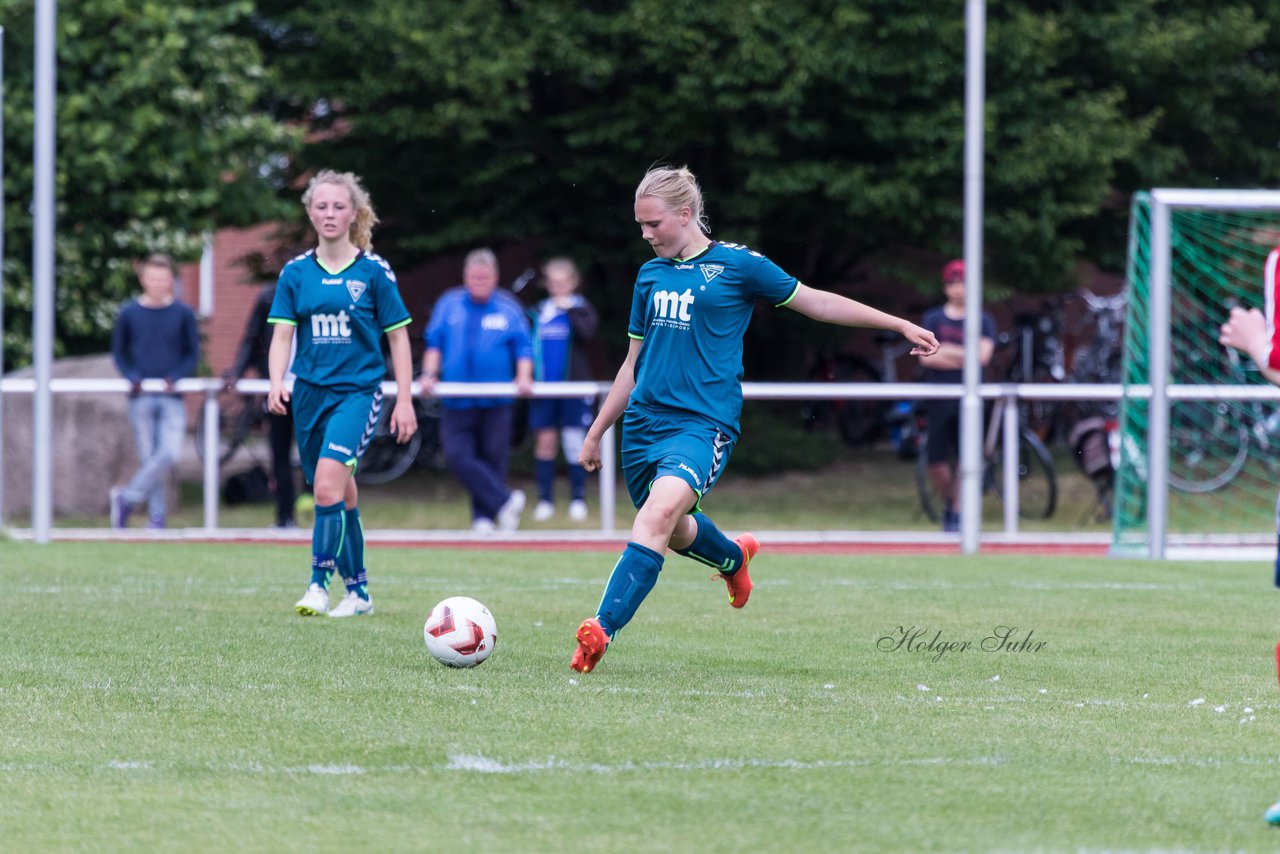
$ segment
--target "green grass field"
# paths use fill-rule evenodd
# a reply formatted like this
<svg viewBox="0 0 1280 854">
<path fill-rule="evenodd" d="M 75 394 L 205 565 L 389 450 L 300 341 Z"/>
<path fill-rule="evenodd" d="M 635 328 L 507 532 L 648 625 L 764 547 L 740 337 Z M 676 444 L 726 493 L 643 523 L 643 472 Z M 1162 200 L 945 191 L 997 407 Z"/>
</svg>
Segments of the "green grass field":
<svg viewBox="0 0 1280 854">
<path fill-rule="evenodd" d="M 306 580 L 303 547 L 187 544 L 32 544 L 0 543 L 0 579 L 8 595 L 0 636 L 0 823 L 5 851 L 211 850 L 778 851 L 1277 850 L 1280 835 L 1261 815 L 1280 794 L 1274 642 L 1279 634 L 1269 568 L 1255 564 L 1172 564 L 1036 557 L 944 558 L 782 555 L 765 550 L 752 566 L 757 590 L 746 610 L 734 612 L 701 567 L 672 556 L 656 590 L 595 672 L 584 677 L 567 669 L 574 626 L 595 609 L 613 554 L 375 549 L 368 556 L 377 615 L 348 621 L 296 617 L 291 608 Z M 420 626 L 432 603 L 453 593 L 479 597 L 497 615 L 499 640 L 495 656 L 474 671 L 445 670 L 425 654 Z M 907 651 L 898 627 L 971 647 Z M 982 650 L 999 626 L 1016 627 L 1017 650 Z"/>
</svg>

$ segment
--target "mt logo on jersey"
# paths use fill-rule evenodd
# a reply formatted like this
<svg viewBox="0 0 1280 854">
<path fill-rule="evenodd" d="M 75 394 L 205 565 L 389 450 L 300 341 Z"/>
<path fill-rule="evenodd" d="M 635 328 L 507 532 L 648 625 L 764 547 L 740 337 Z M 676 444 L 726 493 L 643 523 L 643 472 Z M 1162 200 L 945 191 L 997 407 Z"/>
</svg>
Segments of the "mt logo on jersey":
<svg viewBox="0 0 1280 854">
<path fill-rule="evenodd" d="M 683 293 L 675 291 L 654 291 L 653 296 L 653 302 L 655 323 L 668 326 L 687 327 L 692 319 L 691 309 L 695 299 L 691 289 L 686 288 Z"/>
</svg>

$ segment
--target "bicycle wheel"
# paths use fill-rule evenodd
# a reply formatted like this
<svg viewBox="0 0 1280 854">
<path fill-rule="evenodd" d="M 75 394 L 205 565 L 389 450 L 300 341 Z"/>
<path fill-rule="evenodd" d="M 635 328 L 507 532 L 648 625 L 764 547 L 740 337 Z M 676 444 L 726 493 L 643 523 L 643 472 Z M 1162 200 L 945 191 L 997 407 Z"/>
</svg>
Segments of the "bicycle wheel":
<svg viewBox="0 0 1280 854">
<path fill-rule="evenodd" d="M 1169 485 L 1182 492 L 1205 493 L 1219 489 L 1237 476 L 1243 468 L 1248 456 L 1249 433 L 1239 417 L 1232 417 L 1230 404 L 1223 401 L 1176 401 L 1170 405 L 1169 434 Z"/>
<path fill-rule="evenodd" d="M 886 406 L 885 401 L 873 400 L 843 399 L 836 400 L 827 399 L 806 402 L 802 408 L 802 416 L 810 429 L 820 426 L 832 425 L 843 442 L 850 445 L 860 445 L 874 440 L 880 431 Z M 873 366 L 860 358 L 849 356 L 837 356 L 828 363 L 821 364 L 810 372 L 810 380 L 816 382 L 867 383 L 880 382 L 880 377 Z"/>
<path fill-rule="evenodd" d="M 358 463 L 355 476 L 358 483 L 366 485 L 378 485 L 390 482 L 401 476 L 414 465 L 421 443 L 421 437 L 416 433 L 405 444 L 399 444 L 390 433 L 376 435 L 370 442 Z"/>
<path fill-rule="evenodd" d="M 233 458 L 257 425 L 265 419 L 264 400 L 252 395 L 235 395 L 224 403 L 220 401 L 219 414 L 218 462 L 223 467 Z M 205 453 L 205 421 L 202 409 L 196 420 L 194 438 L 198 458 L 203 462 Z"/>
<path fill-rule="evenodd" d="M 418 468 L 434 471 L 441 471 L 446 468 L 439 433 L 440 419 L 443 407 L 436 398 L 415 398 L 415 409 L 418 420 L 418 434 L 420 438 L 420 444 L 415 463 Z"/>
<path fill-rule="evenodd" d="M 1017 463 L 1018 485 L 1018 516 L 1024 519 L 1048 519 L 1056 510 L 1057 492 L 1056 478 L 1050 454 L 1036 434 L 1023 428 L 1019 437 Z M 998 446 L 988 461 L 984 478 L 984 492 L 990 490 L 999 502 L 1003 497 L 1004 474 L 1002 448 Z"/>
<path fill-rule="evenodd" d="M 1050 400 L 1024 400 L 1019 405 L 1021 423 L 1045 444 L 1063 436 L 1061 432 L 1063 421 L 1061 403 Z M 1038 377 L 1032 380 L 1038 383 L 1052 382 L 1050 378 Z"/>
<path fill-rule="evenodd" d="M 838 432 L 842 440 L 847 444 L 856 446 L 874 441 L 879 435 L 887 405 L 886 401 L 874 400 L 845 399 L 832 402 Z M 837 364 L 836 382 L 847 383 L 871 383 L 881 381 L 878 373 L 867 363 L 854 359 L 841 359 Z"/>
</svg>

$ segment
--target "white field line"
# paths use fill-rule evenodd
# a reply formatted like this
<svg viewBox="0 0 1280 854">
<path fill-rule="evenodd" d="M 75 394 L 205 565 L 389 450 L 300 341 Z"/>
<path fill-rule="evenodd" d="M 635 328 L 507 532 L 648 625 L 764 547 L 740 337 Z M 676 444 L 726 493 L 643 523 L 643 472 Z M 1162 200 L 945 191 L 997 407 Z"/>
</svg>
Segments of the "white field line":
<svg viewBox="0 0 1280 854">
<path fill-rule="evenodd" d="M 587 762 L 550 757 L 536 760 L 506 761 L 481 754 L 450 754 L 443 764 L 341 765 L 273 766 L 260 763 L 212 764 L 205 766 L 210 772 L 251 775 L 314 776 L 427 775 L 445 772 L 494 775 L 577 774 L 621 775 L 669 772 L 690 773 L 771 770 L 806 772 L 828 770 L 926 767 L 947 768 L 995 767 L 1019 762 L 1002 756 L 955 757 L 933 756 L 898 758 L 853 758 L 817 760 L 747 758 L 713 758 L 691 761 L 628 761 L 613 763 Z M 1154 755 L 1110 758 L 1098 757 L 1105 764 L 1189 768 L 1275 767 L 1280 764 L 1280 756 L 1239 756 L 1231 757 Z M 103 766 L 106 770 L 133 773 L 163 772 L 168 764 L 134 760 L 114 760 Z M 23 772 L 52 773 L 73 770 L 66 766 L 41 763 L 0 763 L 0 773 Z"/>
</svg>

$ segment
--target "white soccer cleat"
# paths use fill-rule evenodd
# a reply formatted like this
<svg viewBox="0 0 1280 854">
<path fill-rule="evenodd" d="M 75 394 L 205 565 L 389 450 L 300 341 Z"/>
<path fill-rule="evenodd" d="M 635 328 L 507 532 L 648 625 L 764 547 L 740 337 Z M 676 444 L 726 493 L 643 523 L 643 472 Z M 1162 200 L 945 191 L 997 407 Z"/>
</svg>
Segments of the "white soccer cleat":
<svg viewBox="0 0 1280 854">
<path fill-rule="evenodd" d="M 578 522 L 586 521 L 588 517 L 588 507 L 585 501 L 580 499 L 576 499 L 569 504 L 568 511 L 568 515 L 571 521 Z"/>
<path fill-rule="evenodd" d="M 328 610 L 329 595 L 326 589 L 317 584 L 311 584 L 302 598 L 296 603 L 295 608 L 300 615 L 308 616 L 324 615 Z"/>
<path fill-rule="evenodd" d="M 347 592 L 337 605 L 329 612 L 329 617 L 336 618 L 359 616 L 373 614 L 374 609 L 371 599 L 363 599 L 353 592 Z"/>
<path fill-rule="evenodd" d="M 555 507 L 553 503 L 548 501 L 539 501 L 535 508 L 533 515 L 534 522 L 544 522 L 552 518 L 555 512 Z"/>
<path fill-rule="evenodd" d="M 496 526 L 492 520 L 485 518 L 476 518 L 472 524 L 472 531 L 474 535 L 483 537 L 492 535 L 496 530 Z"/>
<path fill-rule="evenodd" d="M 513 491 L 497 513 L 497 526 L 499 531 L 506 532 L 512 532 L 518 529 L 520 522 L 520 518 L 526 502 L 526 496 L 522 490 L 517 489 Z"/>
</svg>

